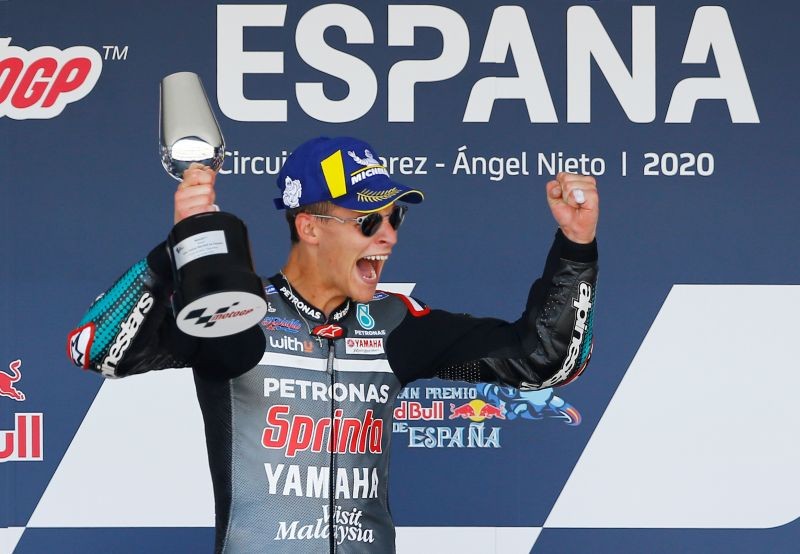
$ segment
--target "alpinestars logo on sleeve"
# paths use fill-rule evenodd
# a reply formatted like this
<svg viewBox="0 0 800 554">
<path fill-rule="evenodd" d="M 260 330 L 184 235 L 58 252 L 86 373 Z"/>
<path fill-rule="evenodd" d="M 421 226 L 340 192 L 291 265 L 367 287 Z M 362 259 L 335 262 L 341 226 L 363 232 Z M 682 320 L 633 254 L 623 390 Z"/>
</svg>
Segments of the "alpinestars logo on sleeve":
<svg viewBox="0 0 800 554">
<path fill-rule="evenodd" d="M 574 369 L 583 350 L 584 336 L 590 328 L 589 324 L 590 320 L 590 312 L 592 305 L 592 286 L 584 281 L 579 284 L 579 294 L 578 298 L 573 300 L 572 304 L 575 309 L 575 321 L 570 343 L 567 351 L 567 355 L 560 370 L 554 375 L 539 387 L 544 388 L 551 387 L 568 379 L 572 376 Z"/>
</svg>

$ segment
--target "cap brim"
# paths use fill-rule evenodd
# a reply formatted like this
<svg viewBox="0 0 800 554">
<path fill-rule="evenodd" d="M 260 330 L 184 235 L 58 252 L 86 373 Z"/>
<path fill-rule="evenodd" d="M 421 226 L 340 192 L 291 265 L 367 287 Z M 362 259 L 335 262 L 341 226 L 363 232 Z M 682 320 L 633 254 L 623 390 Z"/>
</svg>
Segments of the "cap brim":
<svg viewBox="0 0 800 554">
<path fill-rule="evenodd" d="M 415 204 L 420 203 L 424 200 L 424 195 L 421 191 L 404 186 L 390 181 L 387 187 L 382 190 L 377 190 L 373 187 L 354 192 L 332 200 L 335 205 L 363 213 L 369 213 L 381 210 L 399 200 L 406 202 Z"/>
</svg>

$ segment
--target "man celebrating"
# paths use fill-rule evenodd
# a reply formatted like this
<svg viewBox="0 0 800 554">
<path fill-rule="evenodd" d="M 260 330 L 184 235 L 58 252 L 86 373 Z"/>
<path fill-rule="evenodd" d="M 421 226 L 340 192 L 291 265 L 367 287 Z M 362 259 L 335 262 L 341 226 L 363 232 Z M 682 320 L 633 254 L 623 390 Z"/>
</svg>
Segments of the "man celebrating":
<svg viewBox="0 0 800 554">
<path fill-rule="evenodd" d="M 547 199 L 559 228 L 541 277 L 533 284 L 522 318 L 512 323 L 431 309 L 414 298 L 375 290 L 383 268 L 390 256 L 408 209 L 402 202 L 420 203 L 423 193 L 393 181 L 367 142 L 346 138 L 318 138 L 300 145 L 287 160 L 279 174 L 277 208 L 286 210 L 292 246 L 283 270 L 264 282 L 271 310 L 258 327 L 223 339 L 197 339 L 179 332 L 169 308 L 172 280 L 166 247 L 161 243 L 93 304 L 79 326 L 70 336 L 68 346 L 76 363 L 114 378 L 170 367 L 192 366 L 203 416 L 216 505 L 216 551 L 221 552 L 394 552 L 395 533 L 388 506 L 388 459 L 394 398 L 403 386 L 416 379 L 433 377 L 474 382 L 494 382 L 529 390 L 566 384 L 583 372 L 591 353 L 594 295 L 597 271 L 595 234 L 598 215 L 598 196 L 594 178 L 563 173 L 547 184 Z M 187 169 L 175 195 L 175 221 L 215 210 L 214 171 L 199 167 Z M 114 367 L 103 363 L 120 332 L 130 341 L 124 348 L 116 346 Z M 134 331 L 123 323 L 134 312 L 142 317 Z"/>
</svg>

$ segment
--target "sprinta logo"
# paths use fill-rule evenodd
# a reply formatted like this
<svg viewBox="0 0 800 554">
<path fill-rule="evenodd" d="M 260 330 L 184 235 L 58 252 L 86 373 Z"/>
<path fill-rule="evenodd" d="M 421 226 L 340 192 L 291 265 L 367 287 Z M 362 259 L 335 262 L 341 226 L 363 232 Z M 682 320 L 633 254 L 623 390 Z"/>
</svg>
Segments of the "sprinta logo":
<svg viewBox="0 0 800 554">
<path fill-rule="evenodd" d="M 102 70 L 102 58 L 99 52 L 87 46 L 76 46 L 61 50 L 51 46 L 41 46 L 29 51 L 16 46 L 10 46 L 11 37 L 0 37 L 0 117 L 7 116 L 15 120 L 34 119 L 51 119 L 61 114 L 66 105 L 84 98 L 95 86 Z"/>
</svg>

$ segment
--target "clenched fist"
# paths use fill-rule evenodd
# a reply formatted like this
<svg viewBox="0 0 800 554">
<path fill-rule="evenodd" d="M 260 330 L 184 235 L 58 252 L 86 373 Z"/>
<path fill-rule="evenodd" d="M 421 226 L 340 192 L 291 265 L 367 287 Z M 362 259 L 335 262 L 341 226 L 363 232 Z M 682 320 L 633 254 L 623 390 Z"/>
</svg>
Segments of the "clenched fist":
<svg viewBox="0 0 800 554">
<path fill-rule="evenodd" d="M 215 203 L 215 194 L 214 187 L 216 176 L 216 172 L 210 168 L 194 162 L 183 174 L 183 179 L 178 186 L 174 196 L 174 224 L 192 215 L 206 212 L 219 211 L 219 207 Z"/>
<path fill-rule="evenodd" d="M 562 172 L 557 175 L 555 180 L 548 182 L 546 186 L 548 204 L 555 219 L 565 236 L 573 242 L 585 244 L 591 243 L 595 238 L 599 212 L 599 198 L 595 177 Z"/>
</svg>

